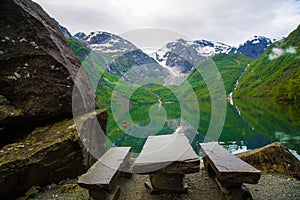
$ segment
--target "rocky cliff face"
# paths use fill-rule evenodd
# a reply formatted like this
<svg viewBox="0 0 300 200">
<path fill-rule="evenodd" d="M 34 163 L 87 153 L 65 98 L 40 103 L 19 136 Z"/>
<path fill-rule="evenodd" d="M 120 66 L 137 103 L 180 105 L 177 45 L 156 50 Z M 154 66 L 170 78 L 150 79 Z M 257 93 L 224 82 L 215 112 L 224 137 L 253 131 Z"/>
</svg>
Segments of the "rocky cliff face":
<svg viewBox="0 0 300 200">
<path fill-rule="evenodd" d="M 1 29 L 0 34 L 0 86 L 0 127 L 13 126 L 22 124 L 35 123 L 46 120 L 71 116 L 72 112 L 72 91 L 76 73 L 80 67 L 80 63 L 69 47 L 62 33 L 54 20 L 48 16 L 39 5 L 29 0 L 2 0 L 0 3 L 1 10 L 0 17 L 0 25 Z"/>
</svg>

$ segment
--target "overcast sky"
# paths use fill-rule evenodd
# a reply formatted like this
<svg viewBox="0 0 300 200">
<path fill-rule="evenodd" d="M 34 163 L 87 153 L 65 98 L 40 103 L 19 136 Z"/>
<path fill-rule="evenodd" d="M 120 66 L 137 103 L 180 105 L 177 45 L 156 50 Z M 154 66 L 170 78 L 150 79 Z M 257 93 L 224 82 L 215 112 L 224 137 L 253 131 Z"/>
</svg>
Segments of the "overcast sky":
<svg viewBox="0 0 300 200">
<path fill-rule="evenodd" d="M 222 42 L 232 45 L 237 45 L 241 43 L 255 35 L 261 35 L 273 38 L 283 37 L 286 36 L 300 24 L 300 0 L 146 0 L 42 0 L 33 0 L 38 3 L 47 11 L 49 15 L 57 20 L 73 34 L 81 31 L 87 34 L 93 31 L 106 31 L 117 34 L 137 29 L 153 27 L 158 28 L 167 29 L 178 32 L 192 39 L 205 39 Z"/>
</svg>

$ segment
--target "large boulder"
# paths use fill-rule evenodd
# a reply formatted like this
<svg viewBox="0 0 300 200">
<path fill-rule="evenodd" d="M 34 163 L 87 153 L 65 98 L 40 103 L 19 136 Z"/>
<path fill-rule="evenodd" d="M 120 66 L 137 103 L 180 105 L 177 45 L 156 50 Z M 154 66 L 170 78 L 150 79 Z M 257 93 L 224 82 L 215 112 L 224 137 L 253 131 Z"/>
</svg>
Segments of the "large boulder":
<svg viewBox="0 0 300 200">
<path fill-rule="evenodd" d="M 38 128 L 31 133 L 23 140 L 17 143 L 7 145 L 1 150 L 0 159 L 0 199 L 10 199 L 14 197 L 20 196 L 33 185 L 40 186 L 50 183 L 56 182 L 65 178 L 71 178 L 76 176 L 83 172 L 82 159 L 83 161 L 81 150 L 78 141 L 77 131 L 76 131 L 73 120 L 68 119 L 45 127 Z"/>
<path fill-rule="evenodd" d="M 300 179 L 300 161 L 282 144 L 278 142 L 274 143 L 258 149 L 245 152 L 235 155 L 263 172 L 270 173 L 278 173 L 293 177 Z"/>
<path fill-rule="evenodd" d="M 20 142 L 6 145 L 0 151 L 0 199 L 12 199 L 15 197 L 22 196 L 31 186 L 43 186 L 60 181 L 66 178 L 74 178 L 82 174 L 87 167 L 86 158 L 93 157 L 84 149 L 82 149 L 82 138 L 79 137 L 78 132 L 80 127 L 74 123 L 74 119 L 67 119 L 46 126 L 37 128 L 24 139 Z M 83 124 L 86 124 L 92 118 L 96 119 L 104 132 L 106 131 L 107 111 L 102 110 L 100 111 L 94 112 L 82 117 Z M 95 137 L 93 141 L 100 148 L 106 149 L 106 140 Z M 90 131 L 95 126 L 88 126 Z M 97 135 L 104 134 L 98 131 Z"/>
<path fill-rule="evenodd" d="M 72 94 L 74 82 L 76 74 L 80 67 L 80 62 L 73 53 L 65 39 L 56 22 L 37 4 L 29 0 L 0 0 L 0 6 L 1 10 L 0 15 L 0 25 L 1 29 L 0 34 L 0 100 L 0 127 L 14 126 L 29 123 L 34 124 L 51 119 L 56 119 L 72 116 Z M 85 74 L 80 82 L 87 86 L 89 78 Z M 88 90 L 84 89 L 79 87 L 79 91 L 84 92 Z"/>
</svg>

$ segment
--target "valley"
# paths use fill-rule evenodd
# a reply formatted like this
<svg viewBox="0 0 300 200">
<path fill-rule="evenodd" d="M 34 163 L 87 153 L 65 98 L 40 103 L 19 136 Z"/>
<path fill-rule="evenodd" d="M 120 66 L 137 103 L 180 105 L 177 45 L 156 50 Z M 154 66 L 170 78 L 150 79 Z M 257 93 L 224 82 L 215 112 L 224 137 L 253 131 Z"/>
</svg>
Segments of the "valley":
<svg viewBox="0 0 300 200">
<path fill-rule="evenodd" d="M 119 63 L 127 68 L 120 73 L 114 73 L 111 69 L 116 68 L 120 65 L 104 63 L 97 63 L 104 71 L 100 80 L 95 85 L 99 101 L 100 109 L 120 104 L 116 101 L 110 102 L 113 89 L 118 85 L 118 91 L 125 100 L 129 102 L 129 115 L 132 119 L 128 121 L 119 115 L 116 123 L 112 113 L 109 114 L 108 129 L 109 146 L 133 146 L 134 153 L 138 154 L 145 141 L 143 137 L 139 138 L 126 134 L 122 128 L 118 128 L 122 122 L 127 124 L 129 130 L 135 124 L 144 128 L 152 123 L 148 113 L 151 107 L 156 105 L 166 110 L 167 118 L 157 134 L 170 134 L 182 127 L 187 134 L 190 130 L 191 142 L 198 153 L 197 144 L 203 141 L 207 132 L 211 115 L 211 105 L 210 100 L 212 92 L 218 92 L 213 83 L 209 83 L 212 91 L 208 88 L 202 73 L 212 62 L 218 71 L 225 91 L 223 98 L 229 98 L 230 102 L 226 104 L 227 109 L 225 123 L 219 141 L 228 148 L 233 150 L 250 149 L 255 149 L 275 141 L 281 141 L 289 147 L 299 153 L 298 144 L 299 122 L 298 118 L 293 118 L 291 123 L 276 115 L 283 107 L 290 107 L 292 113 L 286 113 L 286 117 L 295 115 L 299 107 L 297 102 L 284 98 L 292 105 L 282 105 L 275 100 L 283 100 L 273 93 L 278 85 L 273 85 L 273 90 L 265 90 L 259 93 L 254 93 L 268 81 L 261 82 L 259 87 L 255 85 L 251 86 L 249 80 L 253 80 L 253 70 L 258 70 L 259 64 L 261 69 L 260 77 L 267 66 L 280 61 L 264 60 L 265 56 L 269 58 L 273 48 L 285 47 L 290 45 L 286 44 L 295 33 L 291 33 L 289 37 L 280 41 L 257 36 L 252 40 L 246 42 L 237 48 L 222 44 L 201 40 L 191 42 L 181 39 L 167 44 L 156 52 L 149 55 L 143 53 L 141 57 L 135 57 L 127 52 L 125 56 L 118 56 L 114 53 L 104 54 L 106 60 L 112 63 Z M 194 111 L 184 119 L 181 116 L 182 109 L 179 102 L 192 100 L 195 95 L 199 105 L 200 123 L 193 127 L 188 120 L 193 119 Z M 143 68 L 147 60 L 150 68 L 136 71 L 131 80 L 126 79 L 127 72 L 138 67 Z M 73 45 L 74 41 L 69 41 L 75 53 L 79 57 L 81 51 L 88 47 Z M 164 82 L 170 75 L 184 78 L 176 82 Z M 287 53 L 283 59 L 296 59 L 295 54 Z M 143 74 L 151 69 L 159 72 L 161 76 L 154 74 Z M 278 126 L 274 127 L 264 125 L 274 122 L 276 117 Z M 243 99 L 250 97 L 269 97 L 260 99 Z M 95 45 L 86 51 L 88 55 Z M 253 52 L 256 48 L 255 54 L 249 56 L 249 52 Z M 270 112 L 274 106 L 279 110 Z M 138 75 L 144 80 L 136 80 Z M 245 45 L 250 45 L 248 51 Z M 292 69 L 292 65 L 285 65 Z M 293 70 L 297 74 L 297 67 Z M 282 71 L 282 67 L 276 67 Z M 123 87 L 119 87 L 119 81 Z M 273 77 L 269 75 L 267 79 Z M 134 92 L 129 94 L 129 90 Z M 142 57 L 143 62 L 139 61 Z M 298 92 L 293 90 L 296 95 Z M 293 41 L 299 38 L 295 37 Z M 244 92 L 251 91 L 251 93 Z"/>
</svg>

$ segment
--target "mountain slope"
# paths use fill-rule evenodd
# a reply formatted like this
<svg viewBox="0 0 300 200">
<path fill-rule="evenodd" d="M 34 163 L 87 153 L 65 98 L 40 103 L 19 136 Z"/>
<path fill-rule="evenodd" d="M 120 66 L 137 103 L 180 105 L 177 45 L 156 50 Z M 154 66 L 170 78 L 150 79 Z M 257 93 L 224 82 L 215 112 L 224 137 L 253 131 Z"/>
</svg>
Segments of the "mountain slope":
<svg viewBox="0 0 300 200">
<path fill-rule="evenodd" d="M 60 23 L 53 18 L 55 22 L 58 26 L 65 38 L 72 38 L 72 36 L 70 32 L 69 32 L 67 28 L 59 24 Z"/>
<path fill-rule="evenodd" d="M 155 53 L 150 57 L 127 40 L 113 34 L 105 32 L 91 32 L 88 36 L 83 33 L 78 33 L 73 37 L 80 41 L 89 48 L 82 47 L 76 51 L 81 60 L 90 52 L 86 49 L 90 49 L 96 52 L 100 52 L 107 62 L 103 64 L 106 73 L 108 72 L 113 75 L 117 76 L 132 84 L 141 84 L 148 80 L 154 79 L 156 83 L 164 85 L 176 85 L 182 90 L 182 94 L 184 94 L 183 88 L 185 88 L 184 84 L 180 85 L 188 77 L 188 82 L 191 83 L 199 98 L 209 98 L 209 93 L 204 82 L 199 73 L 192 69 L 199 63 L 212 56 L 215 63 L 220 70 L 227 95 L 233 90 L 234 85 L 241 73 L 252 60 L 242 55 L 245 54 L 255 57 L 265 50 L 267 46 L 271 44 L 273 40 L 263 37 L 257 37 L 244 43 L 237 48 L 217 42 L 211 42 L 206 40 L 188 41 L 181 39 L 169 43 Z M 150 90 L 164 96 L 164 87 L 155 87 Z M 76 41 L 69 40 L 72 45 L 76 45 Z M 234 50 L 238 54 L 231 54 Z M 172 100 L 173 97 L 163 99 Z"/>
<path fill-rule="evenodd" d="M 98 97 L 98 102 L 99 108 L 106 108 L 111 105 L 112 93 L 114 89 L 118 82 L 121 87 L 119 94 L 125 98 L 129 96 L 128 91 L 133 89 L 131 88 L 137 88 L 131 84 L 108 72 L 106 68 L 106 63 L 102 60 L 111 59 L 108 55 L 105 55 L 105 59 L 102 58 L 103 54 L 97 54 L 77 40 L 68 37 L 68 41 L 75 55 L 79 58 L 82 63 L 82 65 L 89 75 L 93 86 Z M 149 88 L 143 87 L 139 87 L 134 93 L 129 100 L 131 104 L 155 103 L 157 102 L 157 97 Z M 94 77 L 99 77 L 99 80 L 97 79 L 94 80 Z M 94 61 L 90 64 L 90 60 Z"/>
<path fill-rule="evenodd" d="M 208 55 L 212 56 L 217 54 L 220 53 L 224 53 L 228 54 L 232 49 L 233 47 L 229 45 L 222 43 L 218 42 L 214 42 L 205 40 L 196 40 L 195 42 L 199 44 L 204 50 L 207 54 Z"/>
<path fill-rule="evenodd" d="M 206 99 L 211 98 L 212 92 L 217 95 L 223 95 L 222 91 L 215 87 L 219 87 L 219 84 L 212 81 L 209 84 L 212 90 L 210 92 L 207 84 L 204 79 L 201 73 L 205 73 L 205 71 L 215 71 L 209 68 L 215 65 L 220 73 L 221 77 L 218 79 L 223 82 L 225 88 L 225 92 L 228 96 L 233 89 L 237 80 L 242 72 L 245 68 L 253 59 L 240 54 L 233 54 L 235 53 L 228 54 L 222 53 L 224 54 L 218 54 L 212 57 L 212 60 L 207 60 L 202 62 L 195 66 L 193 70 L 186 80 L 180 85 L 178 87 L 172 86 L 178 95 L 179 99 L 184 100 L 189 100 L 193 99 L 191 92 L 196 94 L 197 99 Z M 157 87 L 152 90 L 157 94 L 163 97 L 163 102 L 171 102 L 178 101 L 171 96 L 173 95 L 164 95 L 169 93 L 162 88 Z M 211 79 L 207 76 L 214 76 L 212 80 L 216 79 L 216 75 L 214 72 L 206 74 L 206 78 Z M 224 96 L 220 96 L 220 98 L 224 98 Z M 190 90 L 190 86 L 191 87 L 193 91 Z"/>
<path fill-rule="evenodd" d="M 67 40 L 70 45 L 70 46 L 74 53 L 79 59 L 82 63 L 84 60 L 89 54 L 92 50 L 85 46 L 79 41 L 75 39 L 71 38 L 67 38 L 66 40 Z"/>
<path fill-rule="evenodd" d="M 276 39 L 272 39 L 262 36 L 254 36 L 254 38 L 248 40 L 240 45 L 239 46 L 238 48 L 234 48 L 230 51 L 232 52 L 239 53 L 244 55 L 255 59 L 259 57 L 272 43 L 277 41 Z"/>
<path fill-rule="evenodd" d="M 251 58 L 256 58 L 262 54 L 267 48 L 270 45 L 276 40 L 268 38 L 261 36 L 256 36 L 253 38 L 248 40 L 237 47 L 235 47 L 218 42 L 214 42 L 206 40 L 188 41 L 184 39 L 179 39 L 175 41 L 167 43 L 164 47 L 160 49 L 152 55 L 160 64 L 171 72 L 176 77 L 177 81 L 168 81 L 171 82 L 175 82 L 177 85 L 181 83 L 188 77 L 194 66 L 206 59 L 214 56 L 218 54 L 225 54 L 236 53 L 244 55 Z"/>
<path fill-rule="evenodd" d="M 188 41 L 184 39 L 178 39 L 172 42 L 167 43 L 164 47 L 155 52 L 149 56 L 135 46 L 135 45 L 119 36 L 106 32 L 99 31 L 95 32 L 91 32 L 88 36 L 83 33 L 78 33 L 73 37 L 92 50 L 102 53 L 104 56 L 108 56 L 106 68 L 108 72 L 119 77 L 128 82 L 135 84 L 140 84 L 148 80 L 155 80 L 155 82 L 165 85 L 179 85 L 189 76 L 195 65 L 212 56 L 222 53 L 228 54 L 232 52 L 240 53 L 249 57 L 256 57 L 262 53 L 273 40 L 261 36 L 247 41 L 237 48 L 221 43 L 204 40 Z"/>
<path fill-rule="evenodd" d="M 223 80 L 226 92 L 228 95 L 232 90 L 236 81 L 240 75 L 240 74 L 252 59 L 247 57 L 240 54 L 224 54 L 218 54 L 213 57 L 212 58 L 219 70 Z M 100 60 L 95 70 L 92 66 L 86 69 L 90 74 L 99 73 L 103 73 L 103 75 L 99 82 L 97 86 L 97 94 L 99 97 L 99 101 L 100 107 L 105 107 L 110 105 L 111 95 L 113 90 L 120 78 L 108 72 L 108 71 L 105 67 L 105 63 L 101 63 Z M 175 102 L 178 101 L 176 97 L 169 89 L 163 86 L 155 85 L 150 86 L 142 87 L 137 90 L 134 95 L 130 100 L 132 104 L 139 104 L 144 103 L 157 102 L 157 95 L 161 97 L 162 102 L 167 102 L 171 101 Z M 199 99 L 209 98 L 210 95 L 205 83 L 200 74 L 195 68 L 190 75 L 184 83 L 178 86 L 170 86 L 179 91 L 182 96 L 187 96 L 189 95 L 184 93 L 187 91 L 186 84 L 190 84 L 197 95 Z M 83 56 L 82 51 L 88 54 L 90 49 L 86 48 L 83 44 L 80 44 L 77 40 L 77 44 L 74 40 L 70 39 L 68 40 L 72 48 L 76 55 L 81 59 Z M 124 84 L 123 96 L 127 96 L 126 91 L 126 87 L 130 88 L 134 86 L 129 83 L 121 80 L 123 86 Z M 125 66 L 128 64 L 128 60 L 123 58 L 120 60 L 127 61 L 122 64 Z M 201 63 L 198 67 L 201 67 Z"/>
<path fill-rule="evenodd" d="M 252 59 L 243 55 L 239 54 L 235 54 L 231 53 L 232 54 L 218 54 L 213 57 L 212 58 L 220 73 L 224 84 L 226 94 L 228 95 L 233 89 L 236 81 L 244 69 L 252 60 Z M 194 70 L 191 74 L 187 79 L 187 80 L 192 87 L 196 93 L 198 98 L 201 99 L 205 98 L 209 98 L 210 96 L 207 86 L 203 78 L 200 74 L 198 70 Z M 202 63 L 197 66 L 198 67 L 202 67 L 203 63 Z"/>
<path fill-rule="evenodd" d="M 110 33 L 99 31 L 95 32 L 91 32 L 88 36 L 83 33 L 78 33 L 73 37 L 88 47 L 93 51 L 98 53 L 105 57 L 107 61 L 106 68 L 108 72 L 119 77 L 128 82 L 135 84 L 140 84 L 146 80 L 150 80 L 154 78 L 160 83 L 163 84 L 165 83 L 164 78 L 170 75 L 169 71 L 158 64 L 155 59 L 146 54 L 135 46 L 135 45 L 119 36 Z"/>
<path fill-rule="evenodd" d="M 122 54 L 124 54 L 131 51 L 137 50 L 138 48 L 130 42 L 126 40 L 121 37 L 111 33 L 100 31 L 94 31 L 96 32 L 92 32 L 88 35 L 84 35 L 86 34 L 80 32 L 74 35 L 74 39 L 75 38 L 83 43 L 88 45 L 91 50 L 96 51 L 100 51 L 103 53 L 108 54 L 113 57 L 116 57 Z"/>
<path fill-rule="evenodd" d="M 227 45 L 221 43 L 217 43 L 205 40 L 189 41 L 183 39 L 179 39 L 172 42 L 167 43 L 164 47 L 160 49 L 155 53 L 155 57 L 158 62 L 162 65 L 167 67 L 172 68 L 173 71 L 177 71 L 178 74 L 183 73 L 188 73 L 192 70 L 193 66 L 197 64 L 207 58 L 219 53 L 228 53 L 231 49 L 231 47 Z"/>
<path fill-rule="evenodd" d="M 299 55 L 300 41 L 300 26 L 290 34 L 287 38 L 282 41 L 277 42 L 272 45 L 256 60 L 250 65 L 240 79 L 238 87 L 234 94 L 234 97 L 257 97 L 270 96 L 282 101 L 299 101 L 300 93 L 300 59 Z"/>
</svg>

